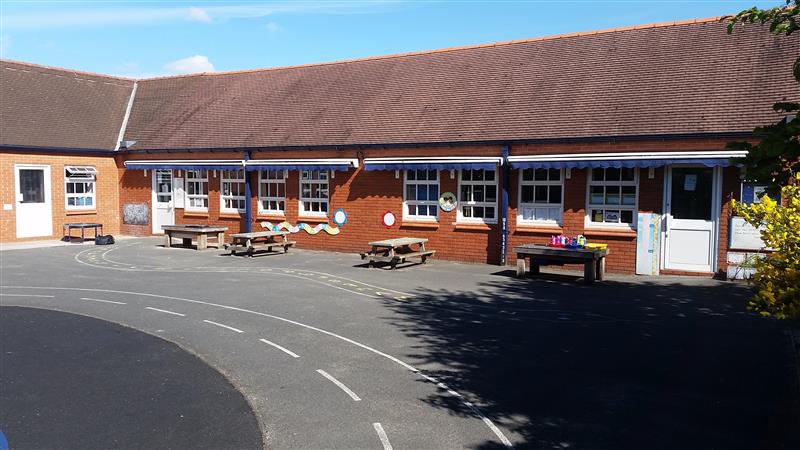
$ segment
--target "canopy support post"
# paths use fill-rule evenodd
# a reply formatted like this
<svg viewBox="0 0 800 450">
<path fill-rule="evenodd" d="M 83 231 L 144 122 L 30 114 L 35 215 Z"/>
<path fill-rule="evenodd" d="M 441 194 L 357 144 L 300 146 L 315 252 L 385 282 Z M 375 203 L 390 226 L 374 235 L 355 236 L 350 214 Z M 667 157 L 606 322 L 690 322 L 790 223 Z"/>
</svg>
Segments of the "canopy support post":
<svg viewBox="0 0 800 450">
<path fill-rule="evenodd" d="M 508 160 L 510 145 L 503 145 L 502 150 L 501 172 L 502 174 L 502 188 L 500 213 L 501 227 L 500 252 L 500 262 L 501 266 L 507 265 L 508 227 L 508 198 L 510 171 Z"/>
<path fill-rule="evenodd" d="M 245 185 L 245 196 L 246 200 L 245 207 L 245 219 L 244 232 L 249 233 L 252 231 L 252 203 L 251 180 L 252 173 L 243 168 Z M 250 160 L 250 150 L 244 150 L 243 154 L 243 158 L 245 161 Z"/>
</svg>

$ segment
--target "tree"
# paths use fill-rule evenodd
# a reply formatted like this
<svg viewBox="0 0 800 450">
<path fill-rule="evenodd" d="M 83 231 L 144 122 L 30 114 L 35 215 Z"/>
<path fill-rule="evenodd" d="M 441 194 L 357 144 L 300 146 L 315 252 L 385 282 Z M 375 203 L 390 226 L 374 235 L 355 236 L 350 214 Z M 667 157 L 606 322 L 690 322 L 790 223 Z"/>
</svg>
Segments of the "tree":
<svg viewBox="0 0 800 450">
<path fill-rule="evenodd" d="M 754 135 L 760 141 L 756 144 L 745 142 L 733 142 L 728 144 L 729 149 L 748 150 L 748 156 L 741 161 L 745 167 L 746 179 L 768 185 L 767 193 L 777 194 L 783 186 L 796 181 L 793 175 L 800 167 L 800 119 L 796 118 L 800 103 L 794 102 L 780 102 L 773 105 L 774 111 L 786 113 L 786 118 L 778 123 L 755 128 Z M 732 16 L 727 16 L 722 19 L 728 23 L 727 30 L 730 35 L 735 29 L 736 24 L 769 24 L 769 29 L 772 34 L 789 36 L 800 29 L 800 0 L 786 0 L 785 6 L 768 9 L 751 8 Z M 792 69 L 795 80 L 800 81 L 800 56 L 798 56 L 793 65 Z"/>
</svg>

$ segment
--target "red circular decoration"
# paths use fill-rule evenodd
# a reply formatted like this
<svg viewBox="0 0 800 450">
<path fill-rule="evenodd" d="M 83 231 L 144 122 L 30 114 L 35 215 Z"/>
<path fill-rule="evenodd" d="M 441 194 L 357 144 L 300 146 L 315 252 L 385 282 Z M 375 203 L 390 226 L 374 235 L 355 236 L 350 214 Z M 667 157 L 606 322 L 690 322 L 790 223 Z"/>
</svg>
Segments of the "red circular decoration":
<svg viewBox="0 0 800 450">
<path fill-rule="evenodd" d="M 383 223 L 387 228 L 391 228 L 396 222 L 396 216 L 390 211 L 386 211 L 383 215 Z"/>
</svg>

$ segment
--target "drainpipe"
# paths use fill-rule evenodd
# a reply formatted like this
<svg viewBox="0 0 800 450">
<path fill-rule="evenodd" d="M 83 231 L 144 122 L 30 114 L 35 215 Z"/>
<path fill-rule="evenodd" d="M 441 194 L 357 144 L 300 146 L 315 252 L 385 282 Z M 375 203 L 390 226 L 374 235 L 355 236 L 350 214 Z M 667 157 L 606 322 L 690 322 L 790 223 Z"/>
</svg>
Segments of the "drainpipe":
<svg viewBox="0 0 800 450">
<path fill-rule="evenodd" d="M 510 168 L 508 159 L 510 146 L 508 145 L 503 145 L 502 150 L 502 162 L 501 166 L 502 174 L 502 187 L 500 215 L 501 225 L 501 236 L 500 247 L 501 265 L 505 266 L 507 262 L 508 230 L 508 209 L 509 205 L 508 200 L 509 183 L 510 175 Z"/>
<path fill-rule="evenodd" d="M 245 170 L 245 195 L 246 199 L 245 210 L 245 226 L 244 232 L 248 233 L 252 231 L 252 209 L 251 202 L 252 198 L 251 187 L 251 174 L 244 168 L 242 169 Z M 250 150 L 244 150 L 243 154 L 243 158 L 245 161 L 250 160 Z"/>
</svg>

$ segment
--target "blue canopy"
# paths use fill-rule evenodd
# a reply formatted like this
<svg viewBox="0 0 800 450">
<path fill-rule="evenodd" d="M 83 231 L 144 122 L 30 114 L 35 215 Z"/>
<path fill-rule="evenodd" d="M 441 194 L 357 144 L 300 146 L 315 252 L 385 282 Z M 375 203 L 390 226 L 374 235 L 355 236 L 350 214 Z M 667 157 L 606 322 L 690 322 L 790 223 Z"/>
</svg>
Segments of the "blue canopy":
<svg viewBox="0 0 800 450">
<path fill-rule="evenodd" d="M 200 161 L 196 164 L 169 163 L 145 164 L 139 164 L 129 161 L 125 163 L 126 169 L 133 170 L 155 170 L 159 169 L 174 170 L 224 170 L 231 171 L 244 169 L 242 165 L 226 164 L 204 164 Z"/>
<path fill-rule="evenodd" d="M 551 161 L 512 161 L 510 164 L 513 169 L 527 169 L 532 168 L 549 169 L 572 168 L 580 169 L 585 168 L 634 168 L 657 167 L 674 164 L 700 164 L 709 167 L 726 167 L 731 165 L 731 158 L 710 158 L 702 159 L 699 158 L 695 159 L 635 159 L 613 160 L 591 160 Z"/>
<path fill-rule="evenodd" d="M 373 163 L 365 162 L 364 167 L 364 171 L 391 170 L 420 170 L 424 169 L 431 170 L 476 170 L 480 169 L 489 170 L 495 170 L 498 164 L 494 162 L 478 162 L 454 161 L 448 162 L 412 163 L 407 162 L 387 163 Z"/>
<path fill-rule="evenodd" d="M 321 170 L 342 171 L 346 171 L 352 166 L 349 164 L 334 164 L 312 163 L 296 163 L 294 164 L 250 164 L 246 165 L 246 170 L 249 171 L 272 170 Z"/>
</svg>

